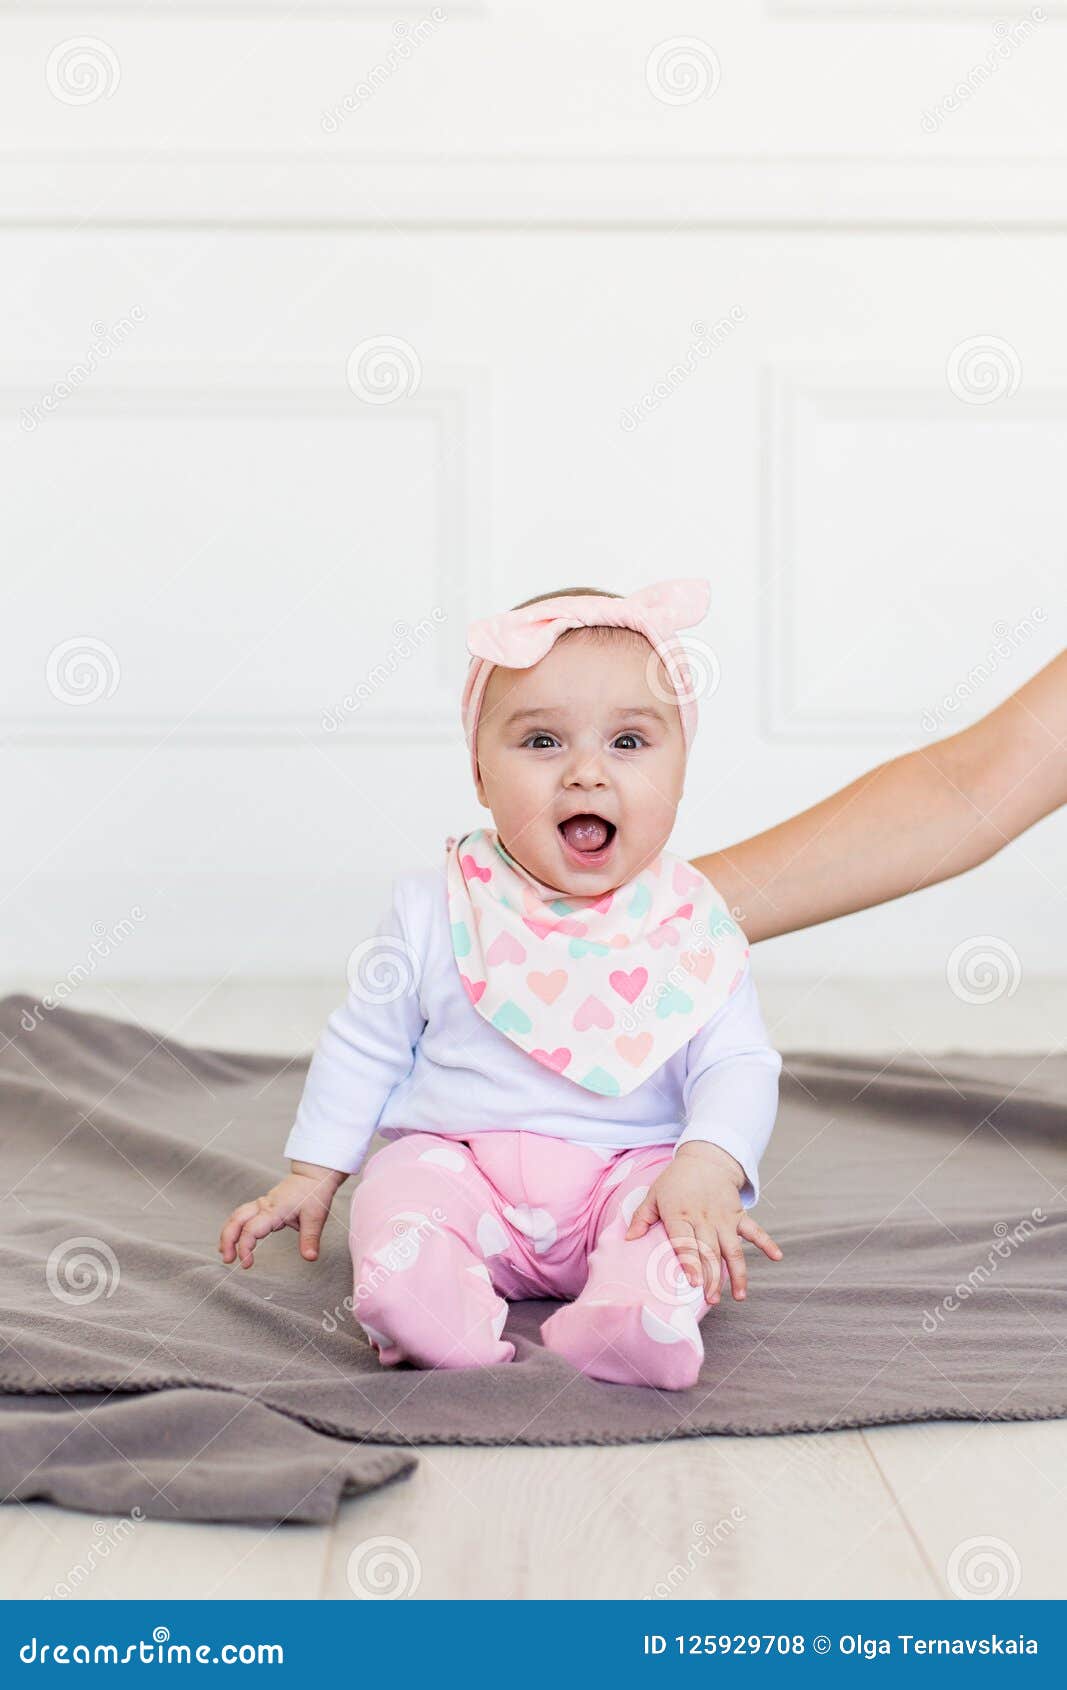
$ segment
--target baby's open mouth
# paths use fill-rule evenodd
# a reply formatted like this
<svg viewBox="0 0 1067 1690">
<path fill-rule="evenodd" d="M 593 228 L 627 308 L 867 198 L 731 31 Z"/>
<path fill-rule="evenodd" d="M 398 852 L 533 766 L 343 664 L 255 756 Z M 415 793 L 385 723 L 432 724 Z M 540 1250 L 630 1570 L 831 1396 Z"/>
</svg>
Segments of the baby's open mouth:
<svg viewBox="0 0 1067 1690">
<path fill-rule="evenodd" d="M 607 847 L 615 836 L 616 825 L 593 813 L 582 813 L 569 817 L 558 825 L 558 829 L 566 843 L 573 850 L 584 855 L 594 855 Z"/>
</svg>

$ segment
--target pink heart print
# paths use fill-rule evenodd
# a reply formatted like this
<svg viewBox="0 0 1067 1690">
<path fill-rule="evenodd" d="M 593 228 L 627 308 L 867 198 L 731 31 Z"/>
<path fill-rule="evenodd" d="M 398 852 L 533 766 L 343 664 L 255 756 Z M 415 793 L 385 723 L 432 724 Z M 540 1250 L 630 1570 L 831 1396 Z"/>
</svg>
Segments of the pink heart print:
<svg viewBox="0 0 1067 1690">
<path fill-rule="evenodd" d="M 547 973 L 534 970 L 526 976 L 526 981 L 531 991 L 548 1007 L 554 1003 L 566 986 L 568 978 L 567 972 L 561 968 Z"/>
<path fill-rule="evenodd" d="M 488 964 L 494 965 L 504 962 L 521 963 L 526 960 L 526 951 L 520 942 L 506 930 L 502 930 L 491 943 L 486 954 Z"/>
<path fill-rule="evenodd" d="M 615 1041 L 615 1048 L 624 1061 L 636 1068 L 640 1066 L 651 1049 L 653 1042 L 652 1033 L 644 1032 L 634 1036 L 620 1035 Z"/>
<path fill-rule="evenodd" d="M 589 995 L 574 1013 L 573 1024 L 578 1031 L 584 1031 L 593 1026 L 605 1029 L 610 1028 L 614 1021 L 614 1016 L 605 1004 L 597 997 Z"/>
<path fill-rule="evenodd" d="M 486 988 L 486 980 L 473 983 L 462 973 L 460 976 L 463 987 L 472 1005 L 477 1005 Z"/>
<path fill-rule="evenodd" d="M 461 858 L 461 870 L 466 880 L 476 879 L 487 882 L 491 879 L 492 873 L 491 869 L 479 867 L 474 857 L 468 854 Z"/>
<path fill-rule="evenodd" d="M 701 981 L 706 982 L 715 964 L 715 956 L 712 950 L 688 952 L 682 954 L 681 961 L 684 967 L 690 972 L 696 975 Z"/>
<path fill-rule="evenodd" d="M 542 1049 L 535 1049 L 530 1052 L 531 1056 L 544 1066 L 557 1073 L 563 1073 L 573 1057 L 570 1050 L 564 1047 L 559 1047 L 550 1052 Z"/>
<path fill-rule="evenodd" d="M 683 895 L 688 891 L 698 888 L 703 882 L 704 877 L 692 869 L 683 861 L 679 861 L 674 868 L 672 880 L 672 885 L 675 892 Z"/>
<path fill-rule="evenodd" d="M 613 971 L 609 976 L 609 983 L 616 992 L 632 1005 L 647 983 L 648 975 L 646 968 L 639 967 L 627 973 L 621 970 Z"/>
</svg>

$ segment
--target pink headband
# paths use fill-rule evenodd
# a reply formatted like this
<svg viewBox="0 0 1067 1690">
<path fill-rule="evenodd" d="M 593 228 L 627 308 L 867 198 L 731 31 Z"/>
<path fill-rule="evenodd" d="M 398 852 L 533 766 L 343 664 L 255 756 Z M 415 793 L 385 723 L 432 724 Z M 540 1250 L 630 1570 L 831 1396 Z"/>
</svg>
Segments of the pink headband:
<svg viewBox="0 0 1067 1690">
<path fill-rule="evenodd" d="M 675 637 L 679 630 L 697 625 L 707 613 L 711 586 L 703 579 L 676 579 L 645 588 L 621 599 L 597 595 L 559 596 L 472 623 L 468 629 L 467 648 L 472 655 L 461 700 L 461 714 L 475 782 L 478 774 L 476 743 L 478 722 L 488 678 L 496 665 L 519 670 L 537 664 L 566 630 L 579 627 L 610 626 L 630 628 L 644 635 L 665 666 L 675 692 L 687 754 L 697 726 L 697 699 L 685 692 L 685 645 Z"/>
</svg>

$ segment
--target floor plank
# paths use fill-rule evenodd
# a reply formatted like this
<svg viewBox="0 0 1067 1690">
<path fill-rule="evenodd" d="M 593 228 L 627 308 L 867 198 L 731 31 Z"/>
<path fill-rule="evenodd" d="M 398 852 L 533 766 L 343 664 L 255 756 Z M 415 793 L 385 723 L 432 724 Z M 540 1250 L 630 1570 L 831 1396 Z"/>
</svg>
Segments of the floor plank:
<svg viewBox="0 0 1067 1690">
<path fill-rule="evenodd" d="M 735 1439 L 717 1437 L 611 1448 L 531 1449 L 420 1449 L 420 1470 L 403 1487 L 344 1506 L 334 1530 L 324 1594 L 337 1600 L 375 1593 L 375 1577 L 404 1583 L 407 1594 L 427 1598 L 709 1598 L 804 1597 L 812 1594 L 813 1570 L 840 1561 L 831 1593 L 837 1597 L 934 1596 L 937 1586 L 859 1433 L 837 1432 L 824 1435 Z M 847 1552 L 878 1522 L 862 1558 Z"/>
<path fill-rule="evenodd" d="M 972 1422 L 934 1422 L 868 1429 L 863 1434 L 899 1509 L 923 1544 L 943 1596 L 990 1595 L 1043 1600 L 1062 1599 L 1067 1586 L 1067 1549 L 1062 1528 L 1067 1486 L 1067 1420 L 996 1424 Z"/>
<path fill-rule="evenodd" d="M 37 1502 L 30 1504 L 9 1504 L 0 1510 L 0 1561 L 4 1599 L 218 1598 L 314 1599 L 320 1596 L 330 1536 L 330 1527 L 290 1524 L 276 1529 L 260 1526 L 148 1520 L 92 1515 Z"/>
</svg>

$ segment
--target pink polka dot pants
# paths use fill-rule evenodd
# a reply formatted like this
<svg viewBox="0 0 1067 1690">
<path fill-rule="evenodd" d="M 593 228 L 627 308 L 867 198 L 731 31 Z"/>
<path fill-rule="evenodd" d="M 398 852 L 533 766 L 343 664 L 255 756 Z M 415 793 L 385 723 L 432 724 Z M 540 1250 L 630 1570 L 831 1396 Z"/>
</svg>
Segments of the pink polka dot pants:
<svg viewBox="0 0 1067 1690">
<path fill-rule="evenodd" d="M 567 1299 L 540 1327 L 543 1343 L 591 1378 L 681 1390 L 695 1383 L 704 1356 L 699 1324 L 708 1307 L 701 1290 L 689 1285 L 660 1223 L 638 1240 L 624 1239 L 634 1211 L 674 1152 L 671 1144 L 624 1151 L 598 1151 L 529 1132 L 480 1133 L 463 1139 L 418 1132 L 393 1139 L 371 1157 L 352 1198 L 350 1236 L 354 1273 L 354 1314 L 385 1366 L 405 1361 L 421 1368 L 469 1368 L 511 1362 L 516 1347 L 502 1336 L 510 1300 L 547 1297 Z"/>
</svg>

